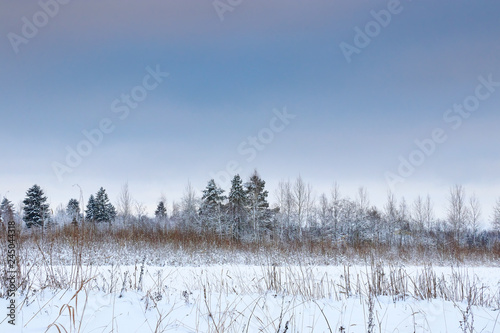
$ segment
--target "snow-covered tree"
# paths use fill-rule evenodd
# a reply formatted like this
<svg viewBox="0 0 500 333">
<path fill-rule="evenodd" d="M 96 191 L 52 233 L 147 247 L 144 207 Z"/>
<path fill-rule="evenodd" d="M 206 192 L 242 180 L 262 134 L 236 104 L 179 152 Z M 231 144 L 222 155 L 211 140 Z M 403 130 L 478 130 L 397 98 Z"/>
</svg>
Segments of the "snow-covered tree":
<svg viewBox="0 0 500 333">
<path fill-rule="evenodd" d="M 293 187 L 293 200 L 295 208 L 295 212 L 296 222 L 299 233 L 299 238 L 302 238 L 302 232 L 303 228 L 309 225 L 309 216 L 311 212 L 311 207 L 313 202 L 312 197 L 312 189 L 310 185 L 304 182 L 300 175 L 296 180 Z"/>
<path fill-rule="evenodd" d="M 434 215 L 431 200 L 428 194 L 425 200 L 419 195 L 412 205 L 411 218 L 413 224 L 413 228 L 417 231 L 421 231 L 427 229 L 429 232 L 433 227 Z"/>
<path fill-rule="evenodd" d="M 87 207 L 85 213 L 85 218 L 87 221 L 91 221 L 93 222 L 95 221 L 96 211 L 96 207 L 95 198 L 93 194 L 91 194 L 87 203 Z"/>
<path fill-rule="evenodd" d="M 382 213 L 378 211 L 378 210 L 374 205 L 367 211 L 367 221 L 368 229 L 366 230 L 367 234 L 363 236 L 377 242 L 377 243 L 381 243 L 383 239 L 384 232 L 382 222 L 383 221 L 382 217 Z"/>
<path fill-rule="evenodd" d="M 2 226 L 2 228 L 7 229 L 7 226 L 10 221 L 14 221 L 14 207 L 12 203 L 6 198 L 4 197 L 0 205 L 0 226 Z"/>
<path fill-rule="evenodd" d="M 179 204 L 175 201 L 173 201 L 172 204 L 172 208 L 170 216 L 168 219 L 169 225 L 170 225 L 175 228 L 177 228 L 178 227 L 181 220 L 181 215 L 182 217 L 180 204 Z"/>
<path fill-rule="evenodd" d="M 149 220 L 147 216 L 146 207 L 144 204 L 138 201 L 136 201 L 135 204 L 135 210 L 137 222 L 140 225 L 144 225 Z"/>
<path fill-rule="evenodd" d="M 348 214 L 349 232 L 348 232 L 350 241 L 354 244 L 359 242 L 363 240 L 367 237 L 367 232 L 370 227 L 368 218 L 370 206 L 369 197 L 366 188 L 360 187 L 358 190 L 357 198 L 345 207 L 349 207 Z"/>
<path fill-rule="evenodd" d="M 104 222 L 111 223 L 115 219 L 117 214 L 115 209 L 113 205 L 109 201 L 108 196 L 104 188 L 101 187 L 94 197 L 92 194 L 89 199 L 87 204 L 86 217 L 87 220 L 95 222 Z"/>
<path fill-rule="evenodd" d="M 196 196 L 196 192 L 190 182 L 188 182 L 183 195 L 180 206 L 178 219 L 178 223 L 177 227 L 181 230 L 195 230 L 201 228 L 199 221 L 200 221 L 198 213 L 199 202 L 199 198 Z"/>
<path fill-rule="evenodd" d="M 157 207 L 155 211 L 155 216 L 159 221 L 163 220 L 167 218 L 167 210 L 164 201 L 160 201 L 157 206 Z"/>
<path fill-rule="evenodd" d="M 4 197 L 0 205 L 0 218 L 4 223 L 8 223 L 10 221 L 14 220 L 14 207 L 11 201 Z"/>
<path fill-rule="evenodd" d="M 338 201 L 339 219 L 339 227 L 338 229 L 340 234 L 339 241 L 342 243 L 348 242 L 353 243 L 359 240 L 361 231 L 360 225 L 363 226 L 360 222 L 365 215 L 360 215 L 360 211 L 357 203 L 347 198 L 343 198 Z"/>
<path fill-rule="evenodd" d="M 492 224 L 493 230 L 500 233 L 500 198 L 499 198 L 496 203 L 496 204 L 494 208 L 492 219 Z"/>
<path fill-rule="evenodd" d="M 114 206 L 110 202 L 107 194 L 104 188 L 101 187 L 99 191 L 97 192 L 96 197 L 96 210 L 97 208 L 96 221 L 99 222 L 106 222 L 110 223 L 115 219 L 117 214 Z"/>
<path fill-rule="evenodd" d="M 410 213 L 412 224 L 412 229 L 420 233 L 423 229 L 424 231 L 425 223 L 425 215 L 424 202 L 421 196 L 419 195 L 415 200 L 413 203 L 411 213 Z"/>
<path fill-rule="evenodd" d="M 44 226 L 48 221 L 49 223 L 50 215 L 49 206 L 46 202 L 47 198 L 44 194 L 43 190 L 39 186 L 35 184 L 27 191 L 26 196 L 23 202 L 24 206 L 23 210 L 24 212 L 23 219 L 25 222 L 27 227 L 30 228 L 33 226 Z"/>
<path fill-rule="evenodd" d="M 55 209 L 51 217 L 51 222 L 55 225 L 64 225 L 71 221 L 68 214 L 67 213 L 67 208 L 64 204 L 59 204 Z"/>
<path fill-rule="evenodd" d="M 331 238 L 333 231 L 333 208 L 327 196 L 323 193 L 319 198 L 318 206 L 317 211 L 318 222 L 318 226 L 321 232 L 321 239 L 327 238 Z"/>
<path fill-rule="evenodd" d="M 454 234 L 456 240 L 459 241 L 461 237 L 462 233 L 468 225 L 470 220 L 470 211 L 466 201 L 466 196 L 464 188 L 460 185 L 457 185 L 450 189 L 449 203 L 448 212 L 448 223 L 452 230 Z"/>
<path fill-rule="evenodd" d="M 333 234 L 336 239 L 338 234 L 338 233 L 340 225 L 341 225 L 341 221 L 340 219 L 342 211 L 342 200 L 338 184 L 335 182 L 332 187 L 330 194 L 331 200 L 331 204 L 333 224 Z"/>
<path fill-rule="evenodd" d="M 425 202 L 424 208 L 425 214 L 425 219 L 426 223 L 425 224 L 427 229 L 430 230 L 434 228 L 435 221 L 434 210 L 430 195 L 427 195 Z"/>
<path fill-rule="evenodd" d="M 391 239 L 395 235 L 398 228 L 399 215 L 398 208 L 397 200 L 394 195 L 390 190 L 387 194 L 387 201 L 384 207 L 384 219 L 385 227 L 387 234 L 387 238 Z"/>
<path fill-rule="evenodd" d="M 405 240 L 410 233 L 410 211 L 406 202 L 406 200 L 403 196 L 400 201 L 398 213 L 398 220 L 397 225 L 399 237 L 399 244 L 400 246 L 404 245 Z"/>
<path fill-rule="evenodd" d="M 475 194 L 473 194 L 469 199 L 469 210 L 470 214 L 469 221 L 470 229 L 472 233 L 472 243 L 475 244 L 476 242 L 476 237 L 479 232 L 479 227 L 482 211 L 481 206 L 479 200 Z"/>
<path fill-rule="evenodd" d="M 246 223 L 247 212 L 246 211 L 247 199 L 247 195 L 243 187 L 241 178 L 238 174 L 233 177 L 231 184 L 231 188 L 228 197 L 228 216 L 230 232 L 231 236 L 239 239 L 242 235 L 244 231 Z"/>
<path fill-rule="evenodd" d="M 82 215 L 80 211 L 80 204 L 77 200 L 72 198 L 69 201 L 66 208 L 66 213 L 69 219 L 72 223 L 77 223 L 77 222 L 82 220 Z"/>
<path fill-rule="evenodd" d="M 168 228 L 170 223 L 168 222 L 170 222 L 168 218 L 167 209 L 165 202 L 166 202 L 166 200 L 162 195 L 162 197 L 159 202 L 155 211 L 155 215 L 156 223 L 163 228 Z"/>
<path fill-rule="evenodd" d="M 208 183 L 206 187 L 203 191 L 202 200 L 200 210 L 200 216 L 202 223 L 202 230 L 217 230 L 218 234 L 223 234 L 223 201 L 227 198 L 221 194 L 225 191 L 219 187 L 212 178 Z"/>
<path fill-rule="evenodd" d="M 265 188 L 265 181 L 261 178 L 255 169 L 248 182 L 245 184 L 246 198 L 247 196 L 248 218 L 254 239 L 258 239 L 264 230 L 269 228 L 271 221 L 271 213 L 269 209 L 269 203 L 267 202 L 268 192 Z"/>
<path fill-rule="evenodd" d="M 121 221 L 125 224 L 129 223 L 132 218 L 132 206 L 133 200 L 130 193 L 128 183 L 125 183 L 122 187 L 121 191 L 118 198 L 118 206 L 117 204 L 118 215 Z"/>
<path fill-rule="evenodd" d="M 288 237 L 286 238 L 292 238 L 293 234 L 293 214 L 294 202 L 291 188 L 291 184 L 289 180 L 281 180 L 278 184 L 276 191 L 275 196 L 277 200 L 277 207 L 279 211 L 278 217 L 279 229 L 280 238 Z"/>
</svg>

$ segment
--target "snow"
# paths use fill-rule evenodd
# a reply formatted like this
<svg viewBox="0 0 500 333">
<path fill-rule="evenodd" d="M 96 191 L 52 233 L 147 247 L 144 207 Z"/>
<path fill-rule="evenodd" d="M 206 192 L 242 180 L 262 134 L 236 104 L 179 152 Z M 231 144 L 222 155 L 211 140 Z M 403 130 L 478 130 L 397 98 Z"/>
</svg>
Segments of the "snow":
<svg viewBox="0 0 500 333">
<path fill-rule="evenodd" d="M 342 332 L 341 327 L 347 332 L 367 332 L 369 319 L 367 284 L 372 276 L 371 267 L 360 265 L 342 266 L 290 265 L 247 265 L 241 264 L 186 266 L 143 266 L 139 265 L 83 266 L 80 279 L 87 281 L 80 291 L 70 284 L 75 273 L 75 266 L 54 266 L 50 271 L 40 265 L 32 267 L 30 292 L 26 295 L 18 295 L 17 327 L 12 327 L 4 321 L 0 325 L 0 332 L 45 332 L 53 324 L 47 332 L 67 331 L 78 332 L 285 332 Z M 373 332 L 461 332 L 468 305 L 466 300 L 444 299 L 421 300 L 415 290 L 409 285 L 407 292 L 397 295 L 380 295 L 374 298 Z M 500 268 L 492 266 L 464 267 L 385 266 L 384 274 L 387 278 L 399 270 L 411 282 L 430 270 L 445 281 L 449 290 L 461 287 L 465 290 L 472 286 L 479 286 L 488 306 L 471 306 L 468 323 L 473 319 L 474 332 L 500 332 L 499 312 L 500 298 Z M 56 289 L 49 283 L 52 278 L 67 282 Z M 6 309 L 8 300 L 0 299 L 0 308 Z M 346 272 L 351 289 L 348 296 L 346 292 Z M 459 295 L 461 291 L 455 290 L 452 295 Z"/>
</svg>

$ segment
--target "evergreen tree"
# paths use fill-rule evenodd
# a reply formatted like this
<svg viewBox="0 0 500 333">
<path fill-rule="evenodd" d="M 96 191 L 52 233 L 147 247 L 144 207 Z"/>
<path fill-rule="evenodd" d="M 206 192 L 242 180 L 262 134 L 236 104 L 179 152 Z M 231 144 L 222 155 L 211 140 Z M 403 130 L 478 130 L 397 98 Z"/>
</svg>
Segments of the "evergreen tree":
<svg viewBox="0 0 500 333">
<path fill-rule="evenodd" d="M 231 182 L 231 187 L 230 192 L 228 198 L 228 213 L 230 232 L 231 236 L 239 239 L 242 235 L 245 228 L 246 218 L 247 214 L 246 211 L 247 199 L 247 195 L 243 187 L 241 178 L 238 174 L 234 176 Z"/>
<path fill-rule="evenodd" d="M 3 230 L 3 228 L 7 229 L 7 226 L 10 221 L 14 221 L 14 209 L 13 205 L 8 199 L 4 197 L 0 205 L 0 224 Z"/>
<path fill-rule="evenodd" d="M 167 218 L 167 210 L 164 201 L 160 201 L 156 208 L 155 215 L 158 220 L 163 220 Z"/>
<path fill-rule="evenodd" d="M 86 220 L 90 221 L 95 222 L 96 216 L 96 206 L 95 199 L 93 194 L 91 194 L 87 203 L 87 207 L 85 212 L 86 218 Z"/>
<path fill-rule="evenodd" d="M 102 186 L 96 194 L 94 204 L 94 222 L 104 222 L 111 223 L 115 219 L 117 214 L 115 208 L 109 201 L 108 195 Z"/>
<path fill-rule="evenodd" d="M 46 222 L 49 222 L 50 217 L 49 206 L 46 202 L 47 198 L 44 194 L 43 190 L 39 186 L 35 184 L 27 191 L 26 197 L 23 202 L 25 207 L 23 208 L 24 214 L 23 219 L 25 222 L 27 227 L 30 228 L 33 226 L 44 226 Z"/>
<path fill-rule="evenodd" d="M 72 223 L 76 223 L 76 222 L 81 220 L 82 219 L 82 215 L 80 211 L 80 203 L 75 199 L 70 199 L 67 205 L 66 209 L 66 213 L 67 215 L 70 219 Z"/>
<path fill-rule="evenodd" d="M 206 188 L 203 192 L 202 201 L 199 214 L 200 214 L 202 225 L 202 229 L 207 230 L 211 230 L 218 229 L 220 235 L 223 231 L 222 207 L 223 201 L 227 198 L 221 194 L 225 191 L 217 186 L 213 178 L 208 183 Z"/>
<path fill-rule="evenodd" d="M 271 218 L 271 214 L 267 200 L 268 192 L 265 188 L 265 181 L 261 179 L 256 170 L 250 178 L 250 179 L 245 185 L 250 226 L 252 230 L 255 239 L 259 238 L 262 231 L 270 228 Z"/>
<path fill-rule="evenodd" d="M 86 215 L 86 220 L 94 222 L 106 222 L 110 223 L 115 219 L 117 214 L 115 208 L 109 201 L 108 195 L 105 190 L 101 187 L 94 197 L 94 195 L 90 196 L 87 204 Z"/>
<path fill-rule="evenodd" d="M 14 207 L 11 201 L 4 197 L 0 205 L 0 218 L 4 223 L 8 223 L 8 222 L 13 220 L 14 218 Z"/>
</svg>

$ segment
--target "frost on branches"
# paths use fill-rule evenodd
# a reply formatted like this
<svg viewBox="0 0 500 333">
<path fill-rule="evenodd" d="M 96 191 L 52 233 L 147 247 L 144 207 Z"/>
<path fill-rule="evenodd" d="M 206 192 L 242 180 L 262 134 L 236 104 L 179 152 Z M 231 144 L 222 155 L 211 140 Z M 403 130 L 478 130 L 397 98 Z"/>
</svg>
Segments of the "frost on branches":
<svg viewBox="0 0 500 333">
<path fill-rule="evenodd" d="M 42 227 L 49 221 L 50 217 L 49 205 L 46 202 L 47 198 L 44 194 L 43 190 L 39 186 L 35 184 L 27 191 L 26 197 L 23 202 L 24 206 L 23 211 L 24 212 L 23 219 L 29 229 L 33 226 L 40 226 Z"/>
<path fill-rule="evenodd" d="M 87 204 L 86 215 L 86 220 L 94 222 L 104 222 L 109 223 L 113 222 L 117 215 L 115 207 L 109 202 L 108 196 L 104 188 L 101 187 L 94 197 L 92 194 L 89 199 Z"/>
</svg>

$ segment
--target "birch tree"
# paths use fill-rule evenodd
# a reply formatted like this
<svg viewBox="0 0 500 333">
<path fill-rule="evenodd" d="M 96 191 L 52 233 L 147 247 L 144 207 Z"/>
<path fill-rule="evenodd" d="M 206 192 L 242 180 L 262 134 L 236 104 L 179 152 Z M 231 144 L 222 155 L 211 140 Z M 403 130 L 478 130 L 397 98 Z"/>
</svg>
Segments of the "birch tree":
<svg viewBox="0 0 500 333">
<path fill-rule="evenodd" d="M 465 192 L 464 188 L 460 185 L 456 185 L 450 189 L 449 197 L 448 216 L 447 220 L 450 227 L 454 235 L 456 241 L 459 241 L 461 236 L 463 232 L 466 228 L 470 218 L 470 211 L 467 205 Z"/>
</svg>

